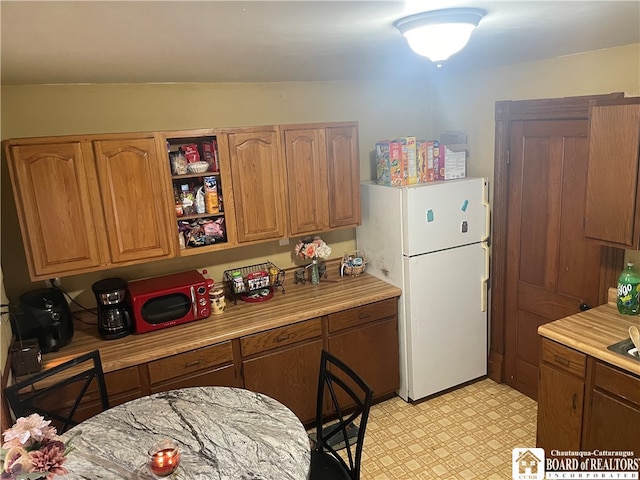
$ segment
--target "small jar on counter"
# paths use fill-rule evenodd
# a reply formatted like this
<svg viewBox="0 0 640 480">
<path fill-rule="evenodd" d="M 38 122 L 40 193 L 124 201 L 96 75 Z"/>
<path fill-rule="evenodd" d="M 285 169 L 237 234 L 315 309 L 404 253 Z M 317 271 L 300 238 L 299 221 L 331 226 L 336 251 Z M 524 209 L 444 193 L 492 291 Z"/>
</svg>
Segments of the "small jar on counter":
<svg viewBox="0 0 640 480">
<path fill-rule="evenodd" d="M 219 314 L 223 313 L 226 305 L 225 300 L 224 290 L 221 288 L 216 288 L 211 290 L 209 296 L 210 296 L 212 311 L 213 314 Z"/>
</svg>

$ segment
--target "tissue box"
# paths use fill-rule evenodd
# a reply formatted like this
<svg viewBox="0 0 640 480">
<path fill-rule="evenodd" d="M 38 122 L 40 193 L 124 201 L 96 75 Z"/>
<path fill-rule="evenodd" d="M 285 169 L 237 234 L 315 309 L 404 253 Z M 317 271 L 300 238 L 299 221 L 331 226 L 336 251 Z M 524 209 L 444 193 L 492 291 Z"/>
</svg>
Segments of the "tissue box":
<svg viewBox="0 0 640 480">
<path fill-rule="evenodd" d="M 440 145 L 440 160 L 439 179 L 448 180 L 453 179 L 466 178 L 466 150 L 459 147 L 444 145 Z"/>
</svg>

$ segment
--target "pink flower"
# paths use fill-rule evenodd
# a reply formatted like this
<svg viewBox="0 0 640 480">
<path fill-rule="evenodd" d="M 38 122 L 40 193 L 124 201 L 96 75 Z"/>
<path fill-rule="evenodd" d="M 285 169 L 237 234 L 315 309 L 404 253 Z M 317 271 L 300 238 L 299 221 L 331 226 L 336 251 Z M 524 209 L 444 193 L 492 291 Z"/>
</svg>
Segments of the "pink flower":
<svg viewBox="0 0 640 480">
<path fill-rule="evenodd" d="M 31 416 L 18 418 L 14 426 L 7 430 L 3 434 L 5 442 L 1 448 L 8 449 L 17 446 L 27 448 L 38 442 L 42 442 L 45 439 L 54 439 L 56 435 L 56 429 L 50 426 L 51 420 L 46 420 L 41 416 L 36 414 L 29 415 Z"/>
<path fill-rule="evenodd" d="M 304 256 L 307 258 L 314 258 L 317 247 L 316 244 L 312 243 L 305 245 L 304 252 Z"/>
<path fill-rule="evenodd" d="M 56 429 L 50 426 L 51 421 L 46 420 L 38 414 L 34 414 L 27 417 L 18 418 L 14 426 L 3 433 L 5 442 L 2 448 L 8 450 L 4 458 L 0 458 L 1 471 L 0 475 L 1 479 L 34 478 L 32 472 L 41 473 L 37 478 L 44 478 L 46 473 L 46 480 L 53 480 L 55 475 L 69 473 L 63 464 L 66 460 L 65 453 L 71 452 L 72 448 L 66 448 L 64 443 L 56 435 Z"/>
<path fill-rule="evenodd" d="M 40 472 L 48 472 L 47 479 L 51 479 L 57 474 L 65 474 L 69 472 L 62 465 L 66 459 L 64 455 L 64 445 L 60 442 L 51 442 L 43 446 L 40 450 L 28 452 L 31 458 L 31 462 L 33 466 L 33 471 Z"/>
<path fill-rule="evenodd" d="M 319 237 L 317 236 L 312 239 L 310 237 L 300 240 L 294 249 L 295 255 L 305 258 L 309 258 L 314 259 L 318 258 L 325 259 L 329 257 L 331 253 L 331 248 Z"/>
</svg>

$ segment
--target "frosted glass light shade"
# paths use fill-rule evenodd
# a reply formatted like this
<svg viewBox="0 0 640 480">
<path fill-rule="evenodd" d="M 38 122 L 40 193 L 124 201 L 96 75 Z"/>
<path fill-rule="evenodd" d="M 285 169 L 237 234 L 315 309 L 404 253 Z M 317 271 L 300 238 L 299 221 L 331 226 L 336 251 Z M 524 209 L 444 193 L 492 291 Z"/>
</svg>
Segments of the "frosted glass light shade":
<svg viewBox="0 0 640 480">
<path fill-rule="evenodd" d="M 394 24 L 408 41 L 410 47 L 417 53 L 428 58 L 434 62 L 444 61 L 463 48 L 469 41 L 471 34 L 485 13 L 484 10 L 469 8 L 438 10 L 415 14 L 398 20 Z"/>
<path fill-rule="evenodd" d="M 406 32 L 404 35 L 413 51 L 428 58 L 434 62 L 443 61 L 459 51 L 467 44 L 475 27 L 474 25 L 462 23 L 448 23 L 450 24 L 432 25 L 428 25 Z"/>
</svg>

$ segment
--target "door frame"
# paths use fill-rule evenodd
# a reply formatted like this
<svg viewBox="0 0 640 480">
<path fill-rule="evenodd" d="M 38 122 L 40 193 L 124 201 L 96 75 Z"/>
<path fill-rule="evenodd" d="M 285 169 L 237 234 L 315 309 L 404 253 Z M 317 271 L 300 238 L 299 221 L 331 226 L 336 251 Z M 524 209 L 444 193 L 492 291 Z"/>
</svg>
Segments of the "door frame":
<svg viewBox="0 0 640 480">
<path fill-rule="evenodd" d="M 554 120 L 589 119 L 589 103 L 595 100 L 613 100 L 624 98 L 624 92 L 610 93 L 612 94 L 515 101 L 497 101 L 495 107 L 495 131 L 492 220 L 491 290 L 490 347 L 488 362 L 488 377 L 501 384 L 505 381 L 506 303 L 506 274 L 507 240 L 508 226 L 507 222 L 510 130 L 511 121 L 542 120 Z M 624 250 L 610 247 L 603 247 L 599 284 L 599 303 L 607 303 L 608 288 L 615 282 L 624 257 Z"/>
</svg>

